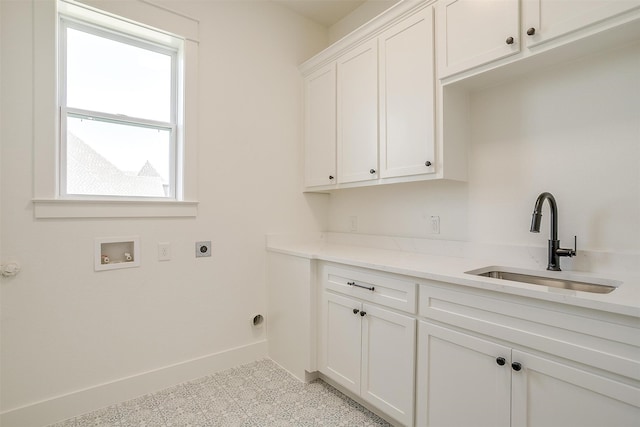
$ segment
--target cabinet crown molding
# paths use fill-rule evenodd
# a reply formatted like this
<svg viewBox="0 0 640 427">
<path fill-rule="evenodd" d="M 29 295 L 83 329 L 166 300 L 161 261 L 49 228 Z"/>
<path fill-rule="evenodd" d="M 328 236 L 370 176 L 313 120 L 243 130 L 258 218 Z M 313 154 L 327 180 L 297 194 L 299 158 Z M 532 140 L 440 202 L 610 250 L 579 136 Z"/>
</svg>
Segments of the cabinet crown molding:
<svg viewBox="0 0 640 427">
<path fill-rule="evenodd" d="M 374 38 L 396 23 L 415 12 L 436 3 L 436 0 L 402 0 L 382 13 L 361 26 L 341 39 L 332 44 L 300 65 L 299 69 L 304 77 L 314 72 L 328 63 L 335 60 L 346 52 Z"/>
</svg>

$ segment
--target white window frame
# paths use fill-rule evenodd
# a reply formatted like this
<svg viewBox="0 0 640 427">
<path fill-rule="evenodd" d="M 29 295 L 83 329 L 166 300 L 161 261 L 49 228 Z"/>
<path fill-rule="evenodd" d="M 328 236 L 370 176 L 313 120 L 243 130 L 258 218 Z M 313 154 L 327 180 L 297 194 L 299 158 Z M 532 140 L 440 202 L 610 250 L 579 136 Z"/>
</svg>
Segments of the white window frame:
<svg viewBox="0 0 640 427">
<path fill-rule="evenodd" d="M 131 196 L 119 195 L 110 196 L 102 195 L 80 195 L 67 193 L 67 131 L 66 126 L 68 117 L 73 117 L 131 126 L 163 130 L 168 130 L 170 134 L 169 160 L 170 164 L 169 193 L 166 197 L 150 197 L 138 196 L 133 199 L 143 199 L 176 200 L 176 188 L 179 182 L 176 175 L 177 162 L 176 158 L 177 142 L 177 117 L 178 105 L 181 101 L 178 96 L 178 49 L 156 44 L 118 31 L 98 26 L 60 15 L 59 30 L 59 87 L 60 119 L 60 187 L 60 198 L 71 198 L 102 199 L 106 200 L 113 199 L 120 200 L 124 198 L 131 199 Z M 75 108 L 67 106 L 67 75 L 66 64 L 67 44 L 66 35 L 69 28 L 107 39 L 170 56 L 171 64 L 170 120 L 167 122 L 157 121 L 96 111 Z"/>
<path fill-rule="evenodd" d="M 197 141 L 198 25 L 198 20 L 145 0 L 133 0 L 126 2 L 100 2 L 101 11 L 85 3 L 92 0 L 34 1 L 34 117 L 33 128 L 34 150 L 34 217 L 39 218 L 111 218 L 134 217 L 193 217 L 197 215 Z M 149 43 L 176 48 L 178 54 L 176 63 L 178 79 L 174 95 L 184 100 L 176 103 L 174 155 L 174 198 L 159 198 L 64 195 L 61 191 L 61 153 L 62 149 L 60 137 L 62 112 L 59 103 L 59 15 L 64 15 L 66 19 L 79 21 L 125 33 Z M 159 123 L 146 123 L 155 126 Z M 88 112 L 76 111 L 81 114 Z"/>
</svg>

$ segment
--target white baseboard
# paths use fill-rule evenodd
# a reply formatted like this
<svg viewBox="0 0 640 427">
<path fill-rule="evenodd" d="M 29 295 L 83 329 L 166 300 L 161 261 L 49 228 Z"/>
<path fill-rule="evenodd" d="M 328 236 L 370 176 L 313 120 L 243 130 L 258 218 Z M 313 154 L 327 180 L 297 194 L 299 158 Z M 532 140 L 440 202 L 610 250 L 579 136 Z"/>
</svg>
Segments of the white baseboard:
<svg viewBox="0 0 640 427">
<path fill-rule="evenodd" d="M 267 357 L 267 340 L 201 357 L 103 384 L 98 385 L 21 407 L 6 411 L 0 414 L 0 427 L 42 427 L 66 419 L 109 406 L 140 396 L 158 391 L 168 387 L 240 365 L 252 362 Z"/>
</svg>

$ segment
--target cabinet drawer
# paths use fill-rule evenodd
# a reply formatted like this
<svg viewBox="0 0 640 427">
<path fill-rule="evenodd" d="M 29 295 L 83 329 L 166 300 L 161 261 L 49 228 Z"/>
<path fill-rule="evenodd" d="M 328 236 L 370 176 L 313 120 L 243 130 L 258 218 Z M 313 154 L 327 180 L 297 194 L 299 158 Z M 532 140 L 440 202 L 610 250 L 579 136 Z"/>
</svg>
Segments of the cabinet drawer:
<svg viewBox="0 0 640 427">
<path fill-rule="evenodd" d="M 331 265 L 325 265 L 322 270 L 322 280 L 326 289 L 343 294 L 349 295 L 362 300 L 411 313 L 416 313 L 416 291 L 417 285 L 416 281 L 400 276 L 391 275 L 371 270 L 353 268 Z"/>
<path fill-rule="evenodd" d="M 555 355 L 640 381 L 640 321 L 636 318 L 531 299 L 498 294 L 489 291 L 469 290 L 445 283 L 431 282 L 420 287 L 419 315 L 427 318 Z"/>
</svg>

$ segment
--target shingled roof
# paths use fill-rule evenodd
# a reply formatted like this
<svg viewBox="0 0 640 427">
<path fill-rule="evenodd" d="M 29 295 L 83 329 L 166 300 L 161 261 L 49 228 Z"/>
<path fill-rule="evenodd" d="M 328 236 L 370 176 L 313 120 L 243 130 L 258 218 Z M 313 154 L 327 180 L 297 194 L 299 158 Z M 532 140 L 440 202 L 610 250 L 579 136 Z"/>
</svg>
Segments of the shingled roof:
<svg viewBox="0 0 640 427">
<path fill-rule="evenodd" d="M 81 195 L 109 195 L 124 196 L 165 197 L 165 191 L 161 177 L 152 165 L 147 161 L 137 174 L 125 172 L 119 169 L 79 138 L 69 132 L 67 139 L 67 193 Z"/>
</svg>

